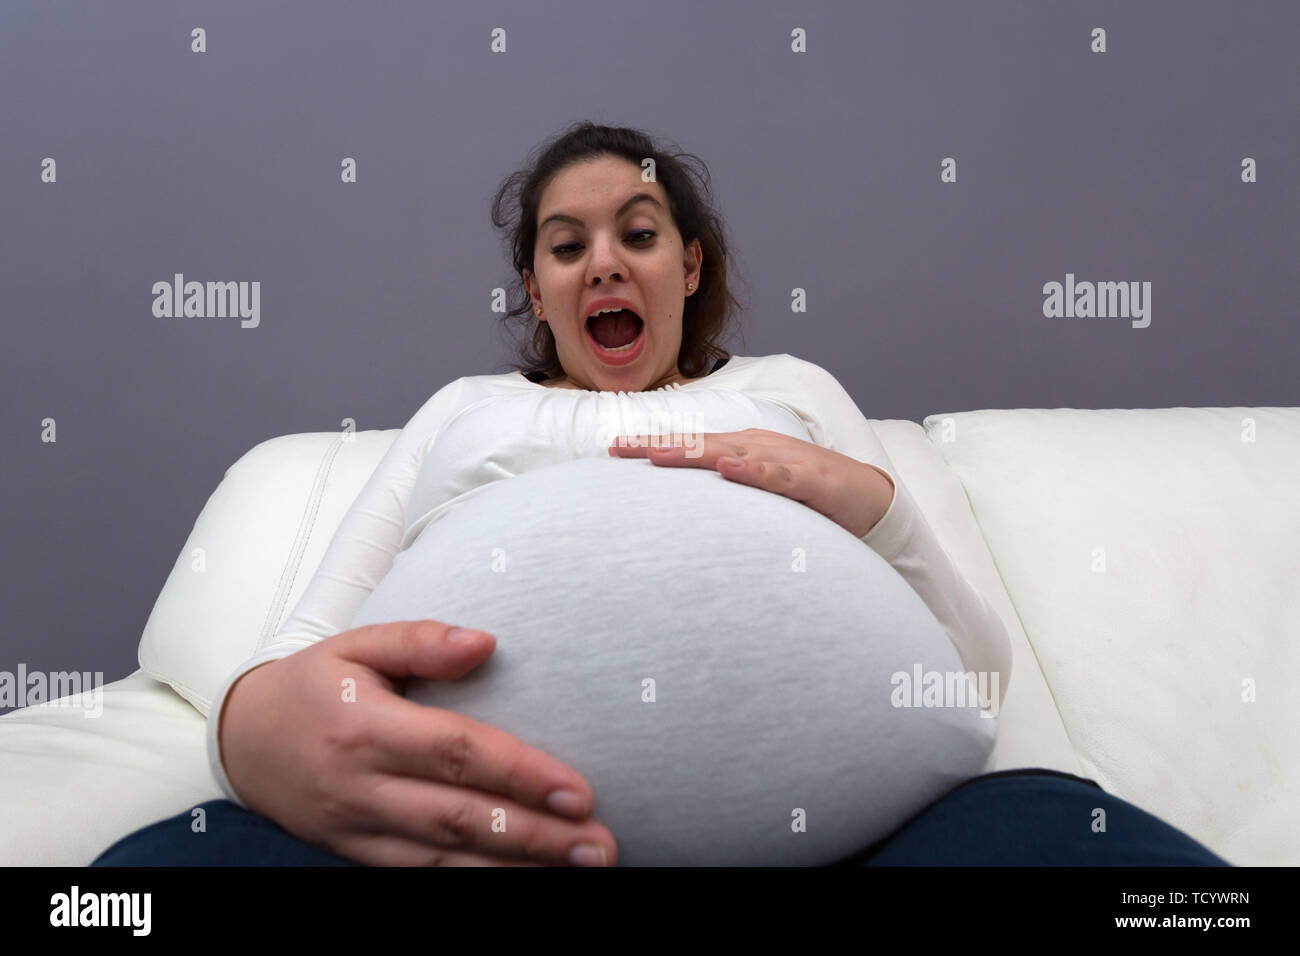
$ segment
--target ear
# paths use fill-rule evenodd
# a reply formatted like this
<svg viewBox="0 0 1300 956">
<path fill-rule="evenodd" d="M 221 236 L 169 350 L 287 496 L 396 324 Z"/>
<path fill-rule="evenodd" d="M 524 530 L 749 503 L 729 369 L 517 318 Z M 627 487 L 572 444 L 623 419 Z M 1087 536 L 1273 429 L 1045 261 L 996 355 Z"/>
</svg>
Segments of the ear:
<svg viewBox="0 0 1300 956">
<path fill-rule="evenodd" d="M 702 265 L 702 246 L 697 237 L 690 242 L 685 248 L 683 263 L 685 275 L 684 284 L 690 282 L 695 284 L 695 289 L 684 293 L 689 296 L 700 290 L 700 276 Z"/>
<path fill-rule="evenodd" d="M 545 315 L 540 316 L 536 316 L 536 312 L 539 307 L 544 308 L 541 304 L 539 283 L 529 269 L 524 269 L 522 275 L 523 282 L 532 302 L 532 308 L 535 317 L 542 321 L 546 321 Z"/>
</svg>

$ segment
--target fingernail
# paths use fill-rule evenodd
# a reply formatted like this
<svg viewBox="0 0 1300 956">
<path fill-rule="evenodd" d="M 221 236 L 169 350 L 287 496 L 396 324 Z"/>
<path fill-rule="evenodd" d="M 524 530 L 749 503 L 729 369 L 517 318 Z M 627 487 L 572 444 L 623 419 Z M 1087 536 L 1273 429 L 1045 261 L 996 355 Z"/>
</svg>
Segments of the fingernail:
<svg viewBox="0 0 1300 956">
<path fill-rule="evenodd" d="M 571 850 L 568 859 L 569 863 L 576 866 L 607 866 L 607 861 L 605 850 L 601 847 L 589 844 L 579 844 Z"/>
<path fill-rule="evenodd" d="M 454 642 L 467 643 L 476 640 L 482 632 L 472 629 L 457 627 L 448 632 L 448 640 Z"/>
<path fill-rule="evenodd" d="M 550 793 L 546 799 L 547 805 L 552 811 L 579 818 L 584 817 L 586 813 L 586 802 L 584 797 L 576 791 L 565 789 L 559 789 Z"/>
</svg>

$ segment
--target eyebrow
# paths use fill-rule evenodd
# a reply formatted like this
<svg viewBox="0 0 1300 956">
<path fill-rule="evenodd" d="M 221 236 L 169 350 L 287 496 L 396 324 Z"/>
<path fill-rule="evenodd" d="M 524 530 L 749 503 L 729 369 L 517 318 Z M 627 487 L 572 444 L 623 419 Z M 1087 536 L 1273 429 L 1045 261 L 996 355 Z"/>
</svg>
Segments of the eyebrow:
<svg viewBox="0 0 1300 956">
<path fill-rule="evenodd" d="M 622 216 L 630 207 L 639 202 L 646 201 L 653 203 L 662 210 L 662 205 L 652 194 L 641 192 L 631 196 L 619 207 L 615 214 L 615 218 Z M 555 213 L 546 218 L 537 228 L 539 234 L 549 222 L 558 221 L 581 227 L 585 225 L 581 220 L 575 217 L 559 213 Z"/>
</svg>

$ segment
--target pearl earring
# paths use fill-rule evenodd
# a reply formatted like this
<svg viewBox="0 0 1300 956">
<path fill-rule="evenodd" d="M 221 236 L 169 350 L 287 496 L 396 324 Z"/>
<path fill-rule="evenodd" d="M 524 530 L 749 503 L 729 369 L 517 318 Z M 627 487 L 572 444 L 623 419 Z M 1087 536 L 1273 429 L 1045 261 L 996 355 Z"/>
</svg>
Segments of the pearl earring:
<svg viewBox="0 0 1300 956">
<path fill-rule="evenodd" d="M 696 285 L 692 282 L 688 282 L 687 287 L 688 291 L 694 290 L 695 286 Z"/>
</svg>

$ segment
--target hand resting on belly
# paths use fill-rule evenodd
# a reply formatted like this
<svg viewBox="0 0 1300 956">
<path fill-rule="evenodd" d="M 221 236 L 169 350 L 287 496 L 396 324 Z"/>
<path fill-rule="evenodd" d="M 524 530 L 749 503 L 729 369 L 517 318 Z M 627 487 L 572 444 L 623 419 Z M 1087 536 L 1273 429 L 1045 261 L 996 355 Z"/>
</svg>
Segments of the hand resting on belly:
<svg viewBox="0 0 1300 956">
<path fill-rule="evenodd" d="M 582 458 L 501 480 L 448 509 L 404 552 L 350 625 L 430 618 L 488 631 L 497 639 L 496 653 L 482 666 L 457 682 L 409 681 L 406 697 L 499 727 L 579 771 L 594 789 L 594 815 L 617 839 L 620 865 L 813 865 L 833 862 L 879 839 L 963 780 L 982 772 L 994 742 L 997 724 L 973 707 L 894 707 L 891 676 L 899 671 L 962 672 L 959 654 L 922 600 L 887 562 L 845 529 L 796 501 L 701 470 L 658 468 L 644 459 Z"/>
</svg>

